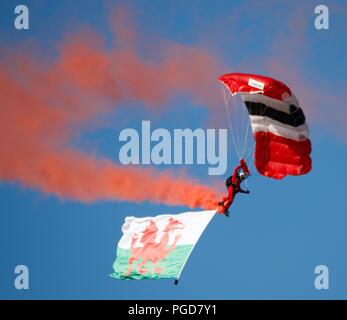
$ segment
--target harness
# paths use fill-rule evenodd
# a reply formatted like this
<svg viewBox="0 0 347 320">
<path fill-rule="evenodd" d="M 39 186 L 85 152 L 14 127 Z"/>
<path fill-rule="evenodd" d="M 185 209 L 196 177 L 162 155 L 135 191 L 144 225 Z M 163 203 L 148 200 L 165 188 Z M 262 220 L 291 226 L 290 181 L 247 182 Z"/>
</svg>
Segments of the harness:
<svg viewBox="0 0 347 320">
<path fill-rule="evenodd" d="M 226 181 L 225 183 L 227 187 L 231 187 L 230 186 L 233 188 L 234 192 L 235 193 L 239 192 L 240 188 L 240 186 L 238 186 L 232 182 L 232 177 L 229 177 Z"/>
<path fill-rule="evenodd" d="M 238 193 L 240 190 L 240 186 L 238 186 L 233 183 L 231 183 L 231 185 L 234 191 L 234 193 Z"/>
</svg>

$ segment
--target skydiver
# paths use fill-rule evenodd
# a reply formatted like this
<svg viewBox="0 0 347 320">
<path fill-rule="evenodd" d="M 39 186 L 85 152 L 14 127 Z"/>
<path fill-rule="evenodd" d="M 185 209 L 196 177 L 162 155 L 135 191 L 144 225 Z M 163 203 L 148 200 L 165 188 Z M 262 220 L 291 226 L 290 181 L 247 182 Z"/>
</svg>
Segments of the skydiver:
<svg viewBox="0 0 347 320">
<path fill-rule="evenodd" d="M 228 195 L 222 199 L 223 200 L 217 204 L 221 207 L 217 211 L 218 213 L 223 214 L 229 218 L 229 208 L 233 202 L 236 194 L 241 193 L 249 194 L 251 192 L 248 190 L 243 190 L 241 187 L 241 183 L 251 174 L 244 159 L 240 159 L 240 163 L 234 170 L 233 175 L 226 179 L 225 183 L 228 189 Z"/>
</svg>

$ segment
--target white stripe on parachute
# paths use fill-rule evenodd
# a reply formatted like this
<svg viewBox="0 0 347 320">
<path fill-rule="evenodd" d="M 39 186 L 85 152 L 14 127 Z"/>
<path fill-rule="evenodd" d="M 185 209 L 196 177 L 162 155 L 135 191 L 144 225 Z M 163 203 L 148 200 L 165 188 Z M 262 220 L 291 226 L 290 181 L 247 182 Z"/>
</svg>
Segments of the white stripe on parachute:
<svg viewBox="0 0 347 320">
<path fill-rule="evenodd" d="M 293 127 L 282 123 L 272 119 L 272 118 L 261 116 L 250 116 L 251 124 L 253 132 L 270 132 L 279 136 L 298 141 L 302 141 L 309 138 L 309 129 L 307 124 L 305 123 L 302 125 L 297 127 Z"/>
</svg>

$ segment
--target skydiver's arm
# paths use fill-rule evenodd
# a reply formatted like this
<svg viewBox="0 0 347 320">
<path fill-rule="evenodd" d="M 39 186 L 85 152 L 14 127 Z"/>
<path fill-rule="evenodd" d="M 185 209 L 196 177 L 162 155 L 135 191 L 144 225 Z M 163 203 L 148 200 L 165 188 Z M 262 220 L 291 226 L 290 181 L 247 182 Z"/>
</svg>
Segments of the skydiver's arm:
<svg viewBox="0 0 347 320">
<path fill-rule="evenodd" d="M 233 189 L 232 187 L 228 187 L 228 195 L 223 198 L 222 201 L 224 202 L 228 200 L 230 200 L 231 196 L 232 198 Z"/>
<path fill-rule="evenodd" d="M 230 200 L 230 192 L 228 192 L 228 195 L 224 197 L 223 197 L 222 201 L 224 202 Z"/>
<path fill-rule="evenodd" d="M 247 176 L 250 175 L 250 172 L 248 167 L 246 163 L 243 159 L 241 159 L 240 164 L 243 170 L 243 171 Z"/>
<path fill-rule="evenodd" d="M 240 188 L 239 192 L 241 193 L 248 194 L 251 192 L 248 190 L 244 190 Z"/>
</svg>

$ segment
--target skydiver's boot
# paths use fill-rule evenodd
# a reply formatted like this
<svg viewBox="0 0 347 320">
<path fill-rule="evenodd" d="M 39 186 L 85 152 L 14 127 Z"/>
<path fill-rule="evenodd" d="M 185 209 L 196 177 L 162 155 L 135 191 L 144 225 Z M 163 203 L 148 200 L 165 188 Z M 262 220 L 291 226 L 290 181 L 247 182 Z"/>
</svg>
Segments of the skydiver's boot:
<svg viewBox="0 0 347 320">
<path fill-rule="evenodd" d="M 223 214 L 227 217 L 229 217 L 230 216 L 229 211 L 230 210 L 225 210 Z"/>
</svg>

